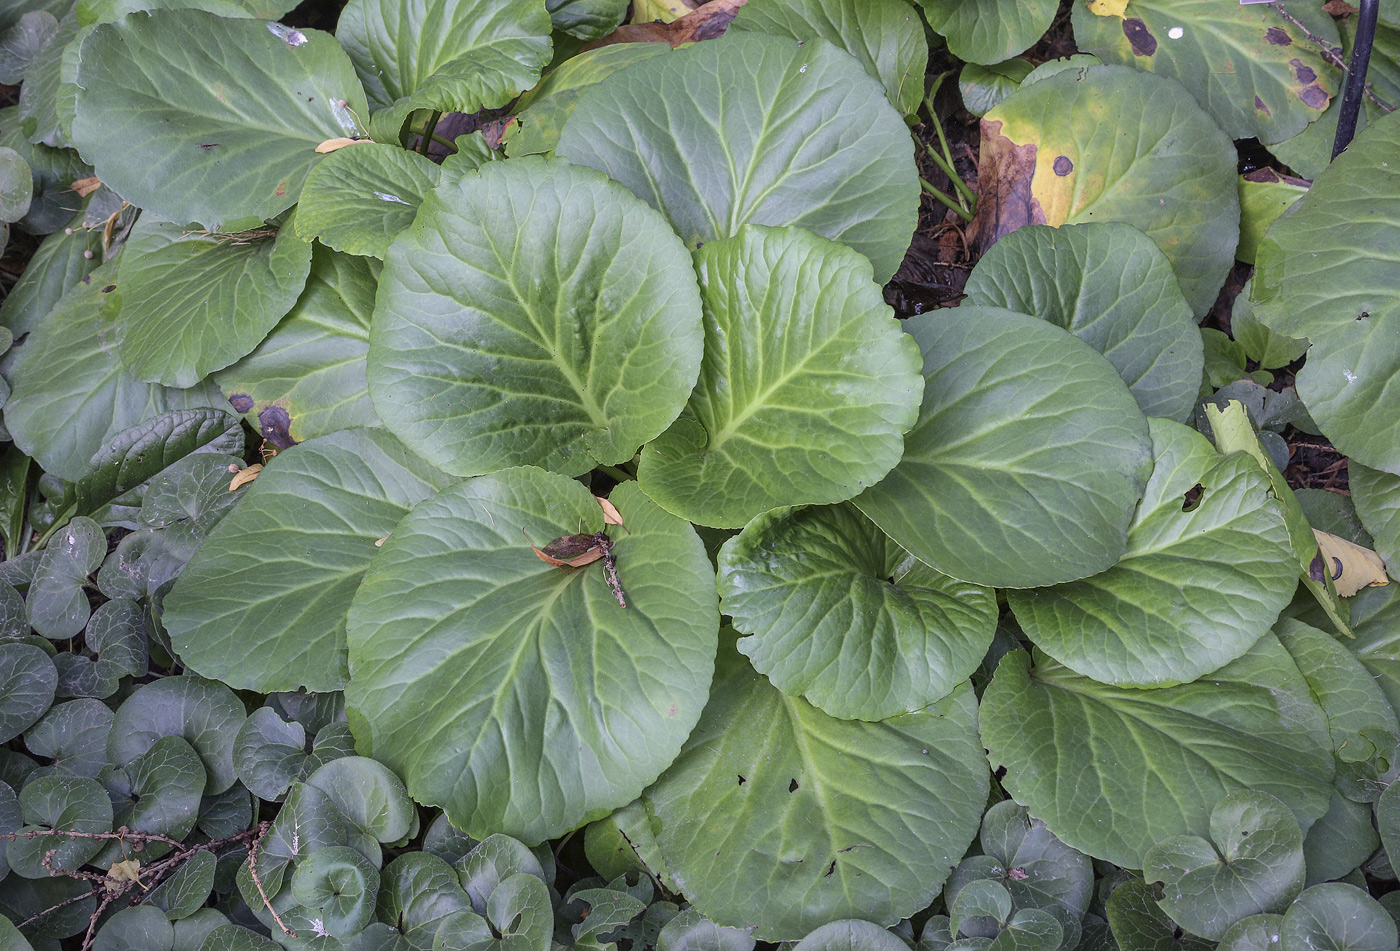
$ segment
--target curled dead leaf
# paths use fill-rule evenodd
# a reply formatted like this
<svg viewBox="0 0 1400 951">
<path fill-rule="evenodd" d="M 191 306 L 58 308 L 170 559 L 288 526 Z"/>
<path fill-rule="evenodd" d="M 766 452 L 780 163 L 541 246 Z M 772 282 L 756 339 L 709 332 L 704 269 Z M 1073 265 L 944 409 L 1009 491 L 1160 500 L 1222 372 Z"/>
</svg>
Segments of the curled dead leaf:
<svg viewBox="0 0 1400 951">
<path fill-rule="evenodd" d="M 125 861 L 115 862 L 110 866 L 104 884 L 107 890 L 111 892 L 121 892 L 123 882 L 135 882 L 140 884 L 139 875 L 141 864 L 139 860 L 130 859 Z"/>
<path fill-rule="evenodd" d="M 1389 583 L 1381 557 L 1375 552 L 1334 535 L 1314 529 L 1314 534 L 1319 546 L 1319 552 L 1309 569 L 1314 581 L 1322 581 L 1324 571 L 1334 583 L 1337 593 L 1342 597 L 1352 597 L 1365 587 L 1385 585 Z"/>
<path fill-rule="evenodd" d="M 621 514 L 609 500 L 595 496 L 595 500 L 598 502 L 604 513 L 605 524 L 618 525 L 616 526 L 625 527 Z"/>
<path fill-rule="evenodd" d="M 367 140 L 344 137 L 335 137 L 323 141 L 315 147 L 315 152 L 321 154 L 333 152 L 350 145 Z"/>
<path fill-rule="evenodd" d="M 238 472 L 231 481 L 229 487 L 230 492 L 234 491 L 241 487 L 254 481 L 265 466 L 261 464 L 253 464 Z"/>
<path fill-rule="evenodd" d="M 101 187 L 102 183 L 97 177 L 87 177 L 73 181 L 70 189 L 81 197 L 86 197 Z"/>
<path fill-rule="evenodd" d="M 580 533 L 556 538 L 541 549 L 530 543 L 531 550 L 544 562 L 553 566 L 575 568 L 589 564 L 603 557 L 603 550 L 598 540 L 598 535 Z"/>
<path fill-rule="evenodd" d="M 669 23 L 647 22 L 628 24 L 620 27 L 612 33 L 585 46 L 586 50 L 619 43 L 642 42 L 665 42 L 675 47 L 685 44 L 715 38 L 723 34 L 734 17 L 747 0 L 710 0 L 704 4 Z"/>
</svg>

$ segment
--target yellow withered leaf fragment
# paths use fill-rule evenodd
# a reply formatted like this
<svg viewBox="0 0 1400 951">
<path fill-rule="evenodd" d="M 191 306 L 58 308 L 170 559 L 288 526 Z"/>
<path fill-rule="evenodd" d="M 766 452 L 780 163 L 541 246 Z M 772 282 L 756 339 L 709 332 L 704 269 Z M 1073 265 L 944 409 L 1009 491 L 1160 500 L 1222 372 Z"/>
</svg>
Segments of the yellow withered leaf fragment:
<svg viewBox="0 0 1400 951">
<path fill-rule="evenodd" d="M 1313 564 L 1312 572 L 1325 571 L 1331 576 L 1338 594 L 1342 597 L 1351 597 L 1367 586 L 1381 586 L 1389 583 L 1381 557 L 1375 552 L 1334 535 L 1313 529 L 1320 551 Z"/>
</svg>

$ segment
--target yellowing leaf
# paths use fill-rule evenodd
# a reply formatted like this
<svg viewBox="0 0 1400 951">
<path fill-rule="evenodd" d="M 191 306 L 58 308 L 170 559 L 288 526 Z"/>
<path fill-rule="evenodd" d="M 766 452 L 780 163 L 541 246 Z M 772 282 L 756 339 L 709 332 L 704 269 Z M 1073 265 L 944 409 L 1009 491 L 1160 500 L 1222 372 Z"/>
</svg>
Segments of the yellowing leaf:
<svg viewBox="0 0 1400 951">
<path fill-rule="evenodd" d="M 1375 552 L 1334 535 L 1313 529 L 1320 551 L 1311 571 L 1315 574 L 1325 571 L 1330 575 L 1340 596 L 1352 597 L 1365 587 L 1389 584 L 1381 557 Z"/>
<path fill-rule="evenodd" d="M 121 883 L 128 881 L 139 883 L 139 874 L 141 863 L 137 860 L 132 859 L 113 863 L 109 869 L 105 886 L 110 891 L 121 891 Z"/>
<path fill-rule="evenodd" d="M 315 152 L 322 154 L 332 152 L 353 144 L 360 141 L 370 141 L 345 137 L 334 137 L 323 141 L 315 147 Z"/>
<path fill-rule="evenodd" d="M 229 491 L 231 492 L 255 480 L 263 468 L 263 464 L 254 464 L 238 472 L 230 482 Z"/>
<path fill-rule="evenodd" d="M 690 12 L 696 7 L 696 3 L 683 0 L 634 0 L 632 22 L 640 24 L 654 21 L 671 22 Z"/>
<path fill-rule="evenodd" d="M 1092 13 L 1099 16 L 1116 16 L 1123 19 L 1129 0 L 1091 0 L 1087 5 Z"/>
</svg>

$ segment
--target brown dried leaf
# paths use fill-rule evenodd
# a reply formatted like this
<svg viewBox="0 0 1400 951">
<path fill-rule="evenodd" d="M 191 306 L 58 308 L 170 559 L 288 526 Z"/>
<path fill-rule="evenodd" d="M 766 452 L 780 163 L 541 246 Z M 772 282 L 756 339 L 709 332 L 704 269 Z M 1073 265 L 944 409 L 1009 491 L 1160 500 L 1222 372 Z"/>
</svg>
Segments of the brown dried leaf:
<svg viewBox="0 0 1400 951">
<path fill-rule="evenodd" d="M 1025 225 L 1047 223 L 1046 213 L 1031 189 L 1037 166 L 1037 146 L 1032 143 L 1018 145 L 1002 134 L 1002 121 L 983 119 L 981 123 L 981 150 L 978 174 L 979 191 L 975 217 L 966 231 L 978 254 L 982 254 L 1003 236 Z"/>
<path fill-rule="evenodd" d="M 1323 6 L 1323 10 L 1333 17 L 1338 17 L 1349 16 L 1357 13 L 1359 8 L 1355 7 L 1343 0 L 1328 0 Z"/>
<path fill-rule="evenodd" d="M 315 147 L 315 152 L 322 154 L 333 152 L 350 145 L 366 140 L 354 139 L 346 137 L 335 137 L 323 141 Z"/>
<path fill-rule="evenodd" d="M 637 23 L 621 26 L 612 33 L 585 46 L 586 50 L 619 43 L 640 42 L 665 42 L 675 47 L 685 44 L 715 38 L 723 34 L 734 17 L 747 0 L 709 0 L 711 1 L 669 23 Z"/>
<path fill-rule="evenodd" d="M 605 524 L 618 525 L 616 526 L 625 527 L 621 514 L 609 500 L 595 496 L 595 500 L 598 502 L 604 513 Z"/>
<path fill-rule="evenodd" d="M 102 184 L 100 180 L 96 177 L 86 177 L 72 182 L 70 189 L 81 197 L 86 197 L 98 189 Z"/>
<path fill-rule="evenodd" d="M 603 551 L 594 535 L 582 533 L 558 537 L 541 549 L 530 543 L 531 548 L 540 560 L 555 567 L 581 567 L 603 558 Z"/>
<path fill-rule="evenodd" d="M 238 472 L 230 482 L 229 491 L 232 492 L 245 485 L 254 481 L 262 470 L 264 468 L 262 464 L 253 464 Z"/>
<path fill-rule="evenodd" d="M 139 882 L 139 873 L 141 866 L 140 860 L 131 859 L 114 863 L 110 867 L 104 884 L 107 890 L 113 892 L 120 892 L 123 887 L 122 882 Z"/>
</svg>

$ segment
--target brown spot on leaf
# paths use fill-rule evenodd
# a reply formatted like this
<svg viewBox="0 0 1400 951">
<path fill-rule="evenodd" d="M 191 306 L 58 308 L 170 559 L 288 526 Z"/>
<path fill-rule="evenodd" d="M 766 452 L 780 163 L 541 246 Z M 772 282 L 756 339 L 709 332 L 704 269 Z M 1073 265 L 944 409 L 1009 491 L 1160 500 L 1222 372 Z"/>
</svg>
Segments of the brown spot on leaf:
<svg viewBox="0 0 1400 951">
<path fill-rule="evenodd" d="M 1245 173 L 1242 177 L 1247 181 L 1255 183 L 1265 183 L 1274 184 L 1279 183 L 1292 185 L 1304 188 L 1308 188 L 1310 184 L 1308 180 L 1288 175 L 1284 175 L 1269 167 L 1264 167 Z"/>
<path fill-rule="evenodd" d="M 612 33 L 586 45 L 584 51 L 607 45 L 632 42 L 666 42 L 673 46 L 715 38 L 723 34 L 734 17 L 747 0 L 710 0 L 670 23 L 655 22 L 630 24 L 619 27 Z"/>
<path fill-rule="evenodd" d="M 1323 4 L 1323 10 L 1330 15 L 1336 17 L 1348 16 L 1357 13 L 1359 8 L 1355 7 L 1343 0 L 1328 0 L 1328 2 Z"/>
<path fill-rule="evenodd" d="M 1157 42 L 1154 35 L 1148 30 L 1144 21 L 1138 18 L 1125 18 L 1122 25 L 1123 31 L 1129 41 L 1135 56 L 1150 56 L 1154 54 L 1157 48 Z"/>
<path fill-rule="evenodd" d="M 234 410 L 241 414 L 249 412 L 253 408 L 254 400 L 250 395 L 239 393 L 230 396 L 229 401 Z"/>
<path fill-rule="evenodd" d="M 1295 58 L 1290 61 L 1290 65 L 1293 69 L 1294 74 L 1296 78 L 1300 83 L 1307 84 L 1313 83 L 1316 79 L 1316 72 L 1310 67 L 1304 64 L 1300 59 Z"/>
<path fill-rule="evenodd" d="M 1271 117 L 1271 110 L 1269 110 L 1266 104 L 1257 95 L 1254 101 L 1256 110 L 1260 111 L 1267 117 Z"/>
<path fill-rule="evenodd" d="M 1065 177 L 1073 171 L 1074 167 L 1073 163 L 1067 156 L 1061 155 L 1056 158 L 1052 166 L 1054 173 L 1060 177 Z"/>
<path fill-rule="evenodd" d="M 280 406 L 273 405 L 267 407 L 259 412 L 258 417 L 261 435 L 278 450 L 286 449 L 296 445 L 296 441 L 290 435 L 291 418 L 286 409 Z"/>
<path fill-rule="evenodd" d="M 1277 27 L 1271 27 L 1266 30 L 1265 39 L 1269 44 L 1277 46 L 1286 46 L 1291 45 L 1292 39 L 1285 30 Z"/>
<path fill-rule="evenodd" d="M 968 229 L 970 239 L 975 245 L 979 256 L 1002 237 L 1025 225 L 1048 223 L 1044 211 L 1032 192 L 1032 181 L 1036 168 L 1037 146 L 1033 144 L 1017 145 L 1001 134 L 1002 121 L 983 119 L 981 125 L 981 140 L 978 176 L 979 192 L 976 214 Z"/>
<path fill-rule="evenodd" d="M 288 182 L 284 181 L 279 183 L 279 184 L 275 190 L 276 197 L 285 197 Z"/>
<path fill-rule="evenodd" d="M 1303 87 L 1296 93 L 1303 103 L 1311 108 L 1321 111 L 1326 108 L 1330 100 L 1329 94 L 1318 86 L 1314 84 Z"/>
<path fill-rule="evenodd" d="M 105 286 L 101 290 L 101 294 L 107 294 L 112 292 L 116 290 L 116 284 L 110 284 Z"/>
</svg>

